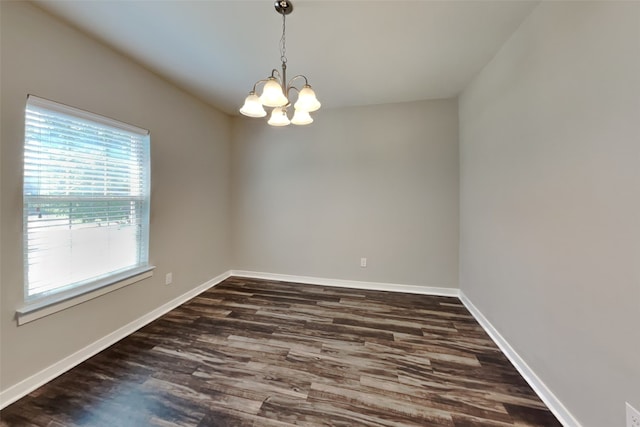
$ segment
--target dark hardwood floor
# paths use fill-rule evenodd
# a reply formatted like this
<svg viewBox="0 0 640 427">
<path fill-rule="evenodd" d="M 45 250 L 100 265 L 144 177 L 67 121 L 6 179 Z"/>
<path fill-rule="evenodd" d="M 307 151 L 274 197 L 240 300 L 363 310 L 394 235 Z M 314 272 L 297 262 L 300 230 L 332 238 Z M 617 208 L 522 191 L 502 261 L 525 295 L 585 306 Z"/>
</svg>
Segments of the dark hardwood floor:
<svg viewBox="0 0 640 427">
<path fill-rule="evenodd" d="M 119 342 L 1 411 L 0 418 L 2 426 L 268 426 L 556 426 L 560 425 L 457 298 L 333 288 L 232 277 Z"/>
</svg>

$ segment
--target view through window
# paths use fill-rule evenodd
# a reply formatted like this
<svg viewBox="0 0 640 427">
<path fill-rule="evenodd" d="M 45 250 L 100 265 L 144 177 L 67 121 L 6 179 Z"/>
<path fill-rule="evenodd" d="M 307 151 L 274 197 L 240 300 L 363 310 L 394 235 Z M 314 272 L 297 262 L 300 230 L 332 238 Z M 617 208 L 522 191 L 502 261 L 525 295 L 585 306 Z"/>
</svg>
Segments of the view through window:
<svg viewBox="0 0 640 427">
<path fill-rule="evenodd" d="M 25 297 L 29 300 L 106 280 L 114 275 L 136 270 L 148 264 L 149 203 L 149 162 L 150 140 L 148 131 L 120 122 L 30 95 L 27 102 L 25 128 L 23 201 Z"/>
</svg>

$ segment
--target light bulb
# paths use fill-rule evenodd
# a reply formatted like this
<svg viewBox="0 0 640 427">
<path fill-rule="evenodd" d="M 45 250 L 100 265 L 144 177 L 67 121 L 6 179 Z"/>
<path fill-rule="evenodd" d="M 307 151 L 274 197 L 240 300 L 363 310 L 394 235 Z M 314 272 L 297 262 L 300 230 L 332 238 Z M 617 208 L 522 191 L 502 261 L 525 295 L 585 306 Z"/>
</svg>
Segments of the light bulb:
<svg viewBox="0 0 640 427">
<path fill-rule="evenodd" d="M 317 99 L 313 90 L 310 85 L 305 85 L 299 92 L 297 101 L 294 106 L 296 109 L 303 110 L 308 112 L 312 112 L 318 110 L 321 106 L 320 102 Z"/>
<path fill-rule="evenodd" d="M 305 125 L 309 124 L 313 122 L 313 119 L 307 111 L 296 109 L 293 117 L 290 122 L 296 125 Z"/>
<path fill-rule="evenodd" d="M 260 97 L 260 101 L 264 106 L 271 107 L 280 107 L 285 106 L 288 102 L 288 100 L 284 94 L 281 86 L 277 79 L 273 77 L 269 77 L 263 89 L 262 95 Z"/>
<path fill-rule="evenodd" d="M 246 98 L 243 106 L 239 111 L 245 116 L 257 118 L 258 117 L 263 117 L 267 114 L 262 105 L 258 97 L 255 92 L 251 92 Z"/>
<path fill-rule="evenodd" d="M 290 120 L 288 118 L 285 110 L 279 107 L 275 107 L 272 112 L 268 124 L 274 126 L 286 126 L 290 124 Z"/>
</svg>

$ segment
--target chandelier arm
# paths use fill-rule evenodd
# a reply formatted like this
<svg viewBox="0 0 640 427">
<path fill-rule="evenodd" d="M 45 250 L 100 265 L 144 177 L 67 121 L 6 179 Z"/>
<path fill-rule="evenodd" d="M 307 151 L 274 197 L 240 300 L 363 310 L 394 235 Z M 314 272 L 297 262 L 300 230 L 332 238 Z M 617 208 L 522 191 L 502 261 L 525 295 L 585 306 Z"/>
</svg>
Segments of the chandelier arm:
<svg viewBox="0 0 640 427">
<path fill-rule="evenodd" d="M 283 80 L 282 75 L 282 74 L 279 70 L 274 68 L 271 73 L 271 77 L 279 79 L 281 81 Z"/>
<path fill-rule="evenodd" d="M 258 80 L 253 86 L 252 92 L 255 93 L 257 88 L 260 83 L 265 83 L 269 80 L 267 79 L 260 79 L 262 80 Z"/>
<path fill-rule="evenodd" d="M 308 80 L 306 76 L 302 75 L 297 75 L 292 78 L 289 81 L 287 85 L 287 88 L 296 88 L 293 85 L 294 80 L 298 79 L 299 78 L 303 78 L 305 82 L 305 85 L 308 85 Z M 297 88 L 295 89 L 299 91 Z"/>
<path fill-rule="evenodd" d="M 286 93 L 285 94 L 289 102 L 286 106 L 290 106 L 292 103 L 290 99 L 290 93 L 293 89 L 298 95 L 300 91 L 297 87 L 289 85 L 286 89 Z"/>
</svg>

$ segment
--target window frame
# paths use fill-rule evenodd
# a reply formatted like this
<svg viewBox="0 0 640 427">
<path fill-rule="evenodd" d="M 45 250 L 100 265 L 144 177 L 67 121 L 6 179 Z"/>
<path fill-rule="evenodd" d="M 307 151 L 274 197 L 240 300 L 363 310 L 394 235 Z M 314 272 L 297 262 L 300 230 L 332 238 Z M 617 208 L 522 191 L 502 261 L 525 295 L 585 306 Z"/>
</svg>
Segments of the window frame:
<svg viewBox="0 0 640 427">
<path fill-rule="evenodd" d="M 22 257 L 24 272 L 23 287 L 24 305 L 17 310 L 18 325 L 26 323 L 81 303 L 145 279 L 152 276 L 155 267 L 149 263 L 150 207 L 150 187 L 151 173 L 150 150 L 150 131 L 100 115 L 28 94 L 25 106 L 25 132 L 23 140 L 23 153 L 27 148 L 27 109 L 32 106 L 75 118 L 82 121 L 106 127 L 115 128 L 141 137 L 141 148 L 143 157 L 140 161 L 142 166 L 142 193 L 140 207 L 137 211 L 141 217 L 139 233 L 136 238 L 137 264 L 128 266 L 83 280 L 72 281 L 48 291 L 31 294 L 28 273 L 28 244 L 27 239 L 29 235 L 28 223 L 29 211 L 28 201 L 42 196 L 28 196 L 25 185 L 27 175 L 24 169 L 22 174 L 23 220 L 23 245 Z M 98 201 L 101 197 L 84 195 L 76 200 Z M 99 147 L 101 142 L 93 140 Z"/>
</svg>

